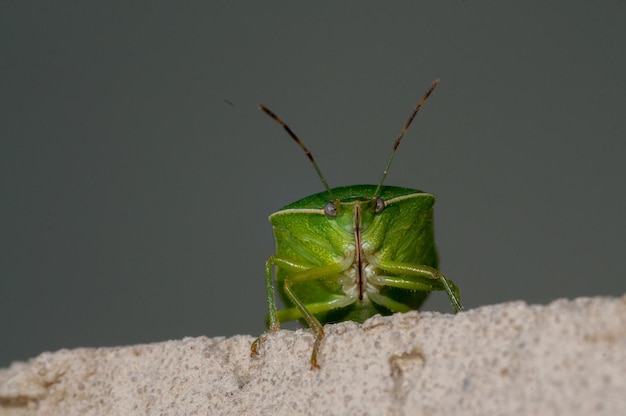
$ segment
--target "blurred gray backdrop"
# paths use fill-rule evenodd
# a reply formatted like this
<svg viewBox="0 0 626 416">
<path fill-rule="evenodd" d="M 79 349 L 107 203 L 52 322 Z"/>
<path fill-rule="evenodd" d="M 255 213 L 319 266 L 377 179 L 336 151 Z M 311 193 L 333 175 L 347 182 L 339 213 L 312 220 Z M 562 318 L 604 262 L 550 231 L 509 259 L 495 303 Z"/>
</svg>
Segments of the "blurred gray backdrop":
<svg viewBox="0 0 626 416">
<path fill-rule="evenodd" d="M 415 104 L 436 77 L 442 81 L 404 139 L 386 183 L 436 193 L 436 235 L 441 257 L 441 270 L 461 288 L 465 308 L 515 300 L 542 304 L 561 297 L 620 295 L 626 291 L 626 127 L 624 98 L 626 94 L 626 5 L 619 1 L 503 2 L 499 1 L 405 2 L 199 2 L 72 2 L 2 2 L 0 19 L 0 367 L 51 350 L 84 346 L 112 346 L 204 335 L 260 334 L 265 328 L 264 260 L 274 251 L 268 215 L 288 203 L 323 189 L 308 161 L 281 128 L 255 107 L 263 102 L 291 125 L 314 153 L 331 186 L 378 182 L 395 137 Z M 452 310 L 444 293 L 433 294 L 424 309 L 448 312 Z"/>
</svg>

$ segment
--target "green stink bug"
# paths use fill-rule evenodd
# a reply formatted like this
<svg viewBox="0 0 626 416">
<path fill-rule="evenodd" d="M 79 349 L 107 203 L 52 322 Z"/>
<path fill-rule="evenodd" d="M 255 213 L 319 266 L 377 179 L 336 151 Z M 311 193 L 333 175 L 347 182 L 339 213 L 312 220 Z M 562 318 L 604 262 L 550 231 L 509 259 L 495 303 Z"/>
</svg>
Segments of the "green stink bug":
<svg viewBox="0 0 626 416">
<path fill-rule="evenodd" d="M 269 217 L 275 235 L 276 253 L 267 260 L 265 267 L 269 332 L 278 331 L 281 321 L 302 320 L 313 330 L 315 338 L 311 359 L 311 368 L 318 368 L 318 355 L 324 332 L 322 324 L 348 320 L 361 322 L 378 313 L 385 315 L 418 309 L 431 291 L 445 290 L 456 313 L 462 310 L 458 288 L 437 270 L 438 258 L 434 242 L 433 211 L 435 196 L 418 190 L 382 185 L 399 144 L 417 113 L 440 81 L 436 79 L 413 111 L 397 139 L 378 185 L 361 185 L 341 187 L 331 189 L 310 152 L 288 126 L 272 112 L 263 106 L 258 107 L 279 123 L 304 151 L 313 165 L 326 190 L 287 205 Z M 279 311 L 276 307 L 272 269 L 275 269 L 276 288 L 287 308 Z M 252 354 L 256 355 L 263 335 L 252 344 Z"/>
</svg>

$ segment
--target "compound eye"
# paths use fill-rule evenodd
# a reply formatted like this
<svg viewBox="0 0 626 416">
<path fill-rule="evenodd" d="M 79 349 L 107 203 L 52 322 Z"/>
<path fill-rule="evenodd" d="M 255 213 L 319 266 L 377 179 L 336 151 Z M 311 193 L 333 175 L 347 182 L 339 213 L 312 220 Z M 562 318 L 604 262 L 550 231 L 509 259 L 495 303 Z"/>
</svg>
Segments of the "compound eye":
<svg viewBox="0 0 626 416">
<path fill-rule="evenodd" d="M 336 217 L 337 213 L 337 211 L 333 202 L 328 202 L 324 207 L 324 211 L 327 216 L 332 217 Z"/>
<path fill-rule="evenodd" d="M 379 213 L 383 211 L 385 207 L 385 202 L 383 199 L 379 198 L 377 198 L 375 208 L 375 213 Z"/>
</svg>

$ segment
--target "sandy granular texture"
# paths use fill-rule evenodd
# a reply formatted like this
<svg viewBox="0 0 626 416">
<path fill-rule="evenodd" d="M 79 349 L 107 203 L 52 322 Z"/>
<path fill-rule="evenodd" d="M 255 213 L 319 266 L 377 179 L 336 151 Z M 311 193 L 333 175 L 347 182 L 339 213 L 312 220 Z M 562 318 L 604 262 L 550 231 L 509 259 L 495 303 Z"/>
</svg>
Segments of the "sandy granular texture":
<svg viewBox="0 0 626 416">
<path fill-rule="evenodd" d="M 270 335 L 261 346 L 257 357 L 250 357 L 251 336 L 244 335 L 227 338 L 189 338 L 152 344 L 109 348 L 64 350 L 43 354 L 25 363 L 20 362 L 0 371 L 0 415 L 407 415 L 609 415 L 626 414 L 626 299 L 620 298 L 584 298 L 556 301 L 544 307 L 517 302 L 482 307 L 455 315 L 413 312 L 386 317 L 375 317 L 360 325 L 350 322 L 325 326 L 327 336 L 322 345 L 319 361 L 321 369 L 311 370 L 309 360 L 313 338 L 308 330 L 283 331 Z"/>
</svg>

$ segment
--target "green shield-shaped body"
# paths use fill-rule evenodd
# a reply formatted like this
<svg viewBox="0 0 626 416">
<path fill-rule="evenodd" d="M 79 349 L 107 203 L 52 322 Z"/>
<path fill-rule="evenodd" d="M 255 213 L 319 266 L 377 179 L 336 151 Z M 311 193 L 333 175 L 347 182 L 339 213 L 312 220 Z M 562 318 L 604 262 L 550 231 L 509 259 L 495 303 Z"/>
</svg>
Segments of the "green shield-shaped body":
<svg viewBox="0 0 626 416">
<path fill-rule="evenodd" d="M 458 292 L 455 286 L 437 272 L 437 254 L 434 242 L 433 219 L 434 195 L 415 190 L 384 185 L 375 196 L 376 185 L 359 185 L 331 189 L 335 201 L 329 201 L 328 191 L 313 195 L 288 205 L 270 216 L 275 235 L 277 252 L 268 262 L 276 266 L 276 288 L 288 308 L 277 312 L 279 321 L 302 318 L 311 325 L 307 316 L 307 311 L 322 323 L 350 320 L 361 322 L 377 313 L 386 314 L 417 309 L 432 290 L 445 290 L 456 299 L 452 303 L 457 310 Z"/>
<path fill-rule="evenodd" d="M 433 221 L 434 196 L 417 190 L 382 185 L 399 144 L 419 110 L 440 81 L 436 79 L 415 108 L 395 142 L 390 156 L 378 185 L 359 185 L 330 189 L 311 153 L 290 128 L 270 110 L 261 105 L 260 109 L 278 122 L 305 153 L 313 165 L 326 190 L 288 205 L 269 217 L 273 226 L 277 250 L 266 262 L 265 271 L 270 333 L 280 328 L 279 322 L 299 319 L 310 326 L 316 336 L 311 357 L 311 367 L 318 368 L 317 357 L 324 334 L 323 323 L 350 320 L 361 322 L 377 313 L 388 314 L 407 311 L 418 308 L 431 291 L 442 290 L 446 292 L 455 311 L 461 311 L 459 292 L 455 285 L 437 270 L 438 259 L 434 242 Z M 274 289 L 278 291 L 286 306 L 282 311 L 276 308 Z M 256 354 L 263 336 L 252 344 L 252 353 Z"/>
</svg>

